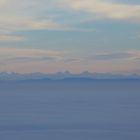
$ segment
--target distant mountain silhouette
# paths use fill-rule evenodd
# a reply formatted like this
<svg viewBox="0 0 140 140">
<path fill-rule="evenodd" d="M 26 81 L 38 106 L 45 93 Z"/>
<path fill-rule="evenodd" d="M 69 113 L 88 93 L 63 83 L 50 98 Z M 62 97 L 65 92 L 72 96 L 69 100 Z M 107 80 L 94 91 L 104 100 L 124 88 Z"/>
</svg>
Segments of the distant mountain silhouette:
<svg viewBox="0 0 140 140">
<path fill-rule="evenodd" d="M 59 72 L 52 74 L 35 73 L 25 74 L 13 73 L 1 72 L 0 75 L 0 81 L 21 81 L 19 80 L 26 81 L 32 81 L 39 80 L 43 81 L 58 80 L 62 80 L 63 78 L 63 81 L 71 81 L 75 80 L 78 81 L 82 81 L 86 80 L 87 81 L 91 80 L 106 79 L 140 79 L 140 75 L 136 74 L 128 75 L 117 74 L 105 73 L 89 73 L 88 71 L 81 73 L 77 74 L 73 74 L 67 71 L 65 72 Z"/>
</svg>

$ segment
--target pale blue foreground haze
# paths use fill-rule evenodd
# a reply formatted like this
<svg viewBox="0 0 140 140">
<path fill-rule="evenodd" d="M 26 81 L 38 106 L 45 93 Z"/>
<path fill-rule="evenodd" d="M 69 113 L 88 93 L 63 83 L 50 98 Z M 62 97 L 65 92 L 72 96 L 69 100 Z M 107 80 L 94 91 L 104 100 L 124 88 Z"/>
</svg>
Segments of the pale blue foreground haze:
<svg viewBox="0 0 140 140">
<path fill-rule="evenodd" d="M 72 81 L 63 80 L 61 81 L 35 81 L 13 82 L 1 82 L 0 85 L 0 139 L 3 140 L 140 140 L 140 80 L 102 80 Z"/>
</svg>

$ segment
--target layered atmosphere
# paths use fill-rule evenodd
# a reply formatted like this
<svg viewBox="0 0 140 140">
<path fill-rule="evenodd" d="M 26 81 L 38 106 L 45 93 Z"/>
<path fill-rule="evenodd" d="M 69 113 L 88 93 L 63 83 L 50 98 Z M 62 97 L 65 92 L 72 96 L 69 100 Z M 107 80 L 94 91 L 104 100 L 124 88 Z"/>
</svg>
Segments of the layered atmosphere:
<svg viewBox="0 0 140 140">
<path fill-rule="evenodd" d="M 65 0 L 0 0 L 0 72 L 35 73 L 33 72 L 51 73 L 69 71 L 73 73 L 80 73 L 84 71 L 104 73 L 140 74 L 140 0 Z"/>
</svg>

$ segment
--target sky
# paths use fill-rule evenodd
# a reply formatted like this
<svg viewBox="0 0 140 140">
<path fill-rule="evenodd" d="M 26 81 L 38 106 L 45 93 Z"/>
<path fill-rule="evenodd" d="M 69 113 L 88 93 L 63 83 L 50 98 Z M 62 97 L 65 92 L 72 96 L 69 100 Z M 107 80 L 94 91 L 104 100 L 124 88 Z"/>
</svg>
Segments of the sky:
<svg viewBox="0 0 140 140">
<path fill-rule="evenodd" d="M 84 71 L 104 73 L 113 73 L 134 74 L 132 73 L 140 74 L 140 0 L 0 0 L 0 72 L 34 73 L 34 72 L 51 73 L 67 71 L 74 73 L 79 73 Z"/>
</svg>

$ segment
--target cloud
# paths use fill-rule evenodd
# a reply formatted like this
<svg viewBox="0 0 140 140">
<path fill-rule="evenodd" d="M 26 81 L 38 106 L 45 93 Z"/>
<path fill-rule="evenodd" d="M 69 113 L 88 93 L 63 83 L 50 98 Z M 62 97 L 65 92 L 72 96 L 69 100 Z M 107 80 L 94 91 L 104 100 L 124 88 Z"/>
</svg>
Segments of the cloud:
<svg viewBox="0 0 140 140">
<path fill-rule="evenodd" d="M 42 61 L 40 62 L 47 61 L 53 61 L 58 60 L 58 57 L 54 56 L 42 56 L 44 57 L 40 56 L 26 56 L 24 57 L 15 57 L 7 59 L 6 62 L 13 63 L 24 63 L 33 62 L 37 61 L 35 62 Z"/>
<path fill-rule="evenodd" d="M 68 58 L 63 60 L 65 61 L 63 62 L 70 63 L 78 63 L 82 61 L 81 59 L 75 58 Z"/>
<path fill-rule="evenodd" d="M 101 54 L 93 56 L 93 59 L 98 60 L 106 60 L 119 59 L 127 59 L 132 57 L 132 55 L 128 53 L 109 53 L 107 54 Z"/>
<path fill-rule="evenodd" d="M 62 58 L 64 52 L 62 52 L 51 50 L 36 49 L 20 48 L 0 48 L 0 54 L 1 58 L 0 62 L 6 64 L 7 62 L 9 63 L 26 62 L 26 63 L 30 61 L 30 62 L 33 61 L 43 61 L 54 60 L 58 60 Z"/>
<path fill-rule="evenodd" d="M 138 39 L 139 41 L 140 37 L 140 33 L 138 32 L 139 33 L 135 33 L 129 37 L 130 39 L 137 40 Z"/>
<path fill-rule="evenodd" d="M 6 0 L 0 0 L 0 5 L 1 5 L 5 4 Z"/>
<path fill-rule="evenodd" d="M 91 16 L 91 18 L 104 18 L 116 20 L 120 20 L 131 21 L 140 22 L 140 5 L 125 4 L 113 1 L 114 0 L 63 0 L 60 2 L 60 6 L 69 8 L 74 10 L 77 11 L 85 12 L 90 14 Z"/>
<path fill-rule="evenodd" d="M 25 41 L 27 39 L 25 37 L 21 36 L 7 35 L 0 35 L 0 42 L 16 42 Z"/>
<path fill-rule="evenodd" d="M 132 50 L 127 52 L 132 55 L 134 56 L 132 57 L 136 60 L 140 60 L 140 51 L 138 50 Z"/>
<path fill-rule="evenodd" d="M 0 34 L 6 34 L 15 32 L 20 31 L 40 30 L 44 29 L 47 30 L 74 31 L 78 31 L 87 32 L 91 30 L 84 29 L 80 29 L 68 26 L 61 22 L 60 20 L 64 21 L 59 17 L 61 19 L 58 19 L 58 16 L 53 16 L 53 11 L 55 11 L 58 7 L 55 6 L 56 1 L 55 0 L 50 2 L 51 1 L 39 0 L 41 1 L 35 0 L 29 0 L 31 1 L 26 0 L 22 1 L 23 0 L 0 0 L 0 23 Z M 60 14 L 62 12 L 61 10 Z M 68 17 L 63 17 L 66 18 Z"/>
<path fill-rule="evenodd" d="M 37 55 L 42 56 L 48 55 L 55 56 L 62 56 L 64 52 L 62 52 L 51 50 L 40 49 L 26 48 L 16 48 L 4 47 L 6 48 L 3 47 L 1 48 L 0 49 L 0 55 L 5 54 L 9 55 L 10 54 L 16 56 L 39 56 Z"/>
<path fill-rule="evenodd" d="M 80 23 L 81 19 L 83 23 L 83 21 L 89 19 L 106 19 L 121 20 L 135 22 L 140 22 L 140 5 L 136 4 L 126 4 L 112 0 L 59 0 L 61 1 L 54 0 L 48 1 L 50 0 L 29 0 L 31 1 L 26 0 L 22 1 L 23 0 L 0 0 L 0 30 L 0 34 L 11 33 L 19 31 L 39 30 L 42 29 L 60 30 L 73 31 L 90 31 L 90 29 L 79 29 L 73 25 L 74 19 L 76 19 L 76 14 L 74 14 L 80 12 L 80 15 L 76 21 Z M 71 18 L 72 16 L 72 21 L 70 20 L 67 21 L 69 13 L 72 13 Z M 56 14 L 57 12 L 57 16 L 52 16 Z"/>
<path fill-rule="evenodd" d="M 38 20 L 31 17 L 26 17 L 10 16 L 11 17 L 3 16 L 5 17 L 1 17 L 0 20 L 0 32 L 1 34 L 14 32 L 19 31 L 37 30 L 44 29 L 55 29 L 59 28 L 59 25 L 55 23 L 51 22 L 53 21 L 48 20 L 44 19 L 46 20 Z"/>
<path fill-rule="evenodd" d="M 132 59 L 130 60 L 135 60 L 139 58 L 140 58 L 140 52 L 138 51 L 129 51 L 127 52 L 113 53 L 114 52 L 110 53 L 96 54 L 91 57 L 87 58 L 90 59 L 100 61 L 109 61 L 112 60 L 110 61 L 115 60 L 127 60 Z"/>
</svg>

